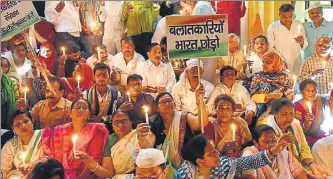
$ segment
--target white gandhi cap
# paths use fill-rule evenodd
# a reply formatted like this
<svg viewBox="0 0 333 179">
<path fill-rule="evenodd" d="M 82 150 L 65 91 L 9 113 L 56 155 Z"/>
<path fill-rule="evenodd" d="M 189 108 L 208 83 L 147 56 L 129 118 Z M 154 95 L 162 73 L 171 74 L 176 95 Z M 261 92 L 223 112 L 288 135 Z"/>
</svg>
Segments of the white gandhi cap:
<svg viewBox="0 0 333 179">
<path fill-rule="evenodd" d="M 136 165 L 141 168 L 150 168 L 155 167 L 165 162 L 163 151 L 153 148 L 150 148 L 146 149 L 142 149 L 140 150 L 138 155 L 136 159 Z"/>
</svg>

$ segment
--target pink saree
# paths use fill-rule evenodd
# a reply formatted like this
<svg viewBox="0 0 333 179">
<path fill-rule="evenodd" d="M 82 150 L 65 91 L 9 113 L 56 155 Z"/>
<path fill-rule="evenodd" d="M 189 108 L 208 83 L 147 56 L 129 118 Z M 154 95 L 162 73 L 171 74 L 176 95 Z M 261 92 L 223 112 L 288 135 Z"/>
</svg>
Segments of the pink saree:
<svg viewBox="0 0 333 179">
<path fill-rule="evenodd" d="M 65 179 L 75 179 L 80 178 L 89 179 L 93 179 L 97 178 L 95 174 L 90 174 L 90 172 L 86 172 L 84 176 L 80 173 L 85 170 L 85 165 L 77 159 L 74 159 L 73 151 L 72 134 L 73 136 L 72 128 L 73 130 L 72 123 L 68 123 L 63 125 L 57 126 L 53 131 L 48 128 L 44 129 L 42 138 L 44 146 L 44 152 L 47 156 L 55 159 L 62 163 L 64 167 L 65 171 Z M 103 156 L 104 146 L 108 137 L 108 132 L 106 128 L 101 124 L 91 123 L 87 123 L 80 133 L 78 133 L 78 138 L 76 144 L 77 151 L 82 151 L 86 153 L 90 156 L 96 161 L 100 163 Z"/>
</svg>

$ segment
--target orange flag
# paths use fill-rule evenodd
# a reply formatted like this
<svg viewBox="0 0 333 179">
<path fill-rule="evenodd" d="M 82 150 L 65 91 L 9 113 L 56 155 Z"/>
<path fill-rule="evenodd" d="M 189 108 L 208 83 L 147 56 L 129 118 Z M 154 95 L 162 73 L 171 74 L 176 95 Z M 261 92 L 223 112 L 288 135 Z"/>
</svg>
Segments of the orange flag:
<svg viewBox="0 0 333 179">
<path fill-rule="evenodd" d="M 256 17 L 256 18 L 252 27 L 252 29 L 250 35 L 251 39 L 252 39 L 259 35 L 263 35 L 263 30 L 260 18 L 260 16 L 257 12 Z"/>
</svg>

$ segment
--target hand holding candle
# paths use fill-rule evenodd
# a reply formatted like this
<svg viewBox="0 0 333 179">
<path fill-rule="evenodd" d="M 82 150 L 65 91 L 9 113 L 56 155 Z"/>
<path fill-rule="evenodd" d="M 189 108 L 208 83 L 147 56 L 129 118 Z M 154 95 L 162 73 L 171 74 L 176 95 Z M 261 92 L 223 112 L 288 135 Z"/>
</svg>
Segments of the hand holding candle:
<svg viewBox="0 0 333 179">
<path fill-rule="evenodd" d="M 76 152 L 77 154 L 76 147 L 76 143 L 78 136 L 78 134 L 74 134 L 72 138 L 73 146 L 73 150 L 74 158 L 76 158 Z"/>
<path fill-rule="evenodd" d="M 236 141 L 235 136 L 236 127 L 235 124 L 231 124 L 232 132 L 232 140 L 235 141 Z"/>
</svg>

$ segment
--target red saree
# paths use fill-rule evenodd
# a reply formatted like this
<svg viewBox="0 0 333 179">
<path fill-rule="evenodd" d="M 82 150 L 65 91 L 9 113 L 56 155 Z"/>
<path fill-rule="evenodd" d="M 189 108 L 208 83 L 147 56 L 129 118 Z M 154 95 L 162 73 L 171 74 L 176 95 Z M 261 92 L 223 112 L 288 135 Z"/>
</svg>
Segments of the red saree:
<svg viewBox="0 0 333 179">
<path fill-rule="evenodd" d="M 306 132 L 304 131 L 306 139 L 310 147 L 316 142 L 320 139 L 326 136 L 324 132 L 320 127 L 321 123 L 322 124 L 324 117 L 323 115 L 324 111 L 323 111 L 325 104 L 326 106 L 326 101 L 323 97 L 319 97 L 319 95 L 314 102 L 314 105 L 312 105 L 311 110 L 315 118 L 313 122 L 309 128 Z M 302 105 L 303 97 L 302 99 L 296 102 L 295 103 L 295 111 L 297 111 L 301 113 L 301 118 L 299 119 L 301 123 L 303 123 L 305 119 L 305 116 L 308 112 L 307 107 L 305 107 Z"/>
<path fill-rule="evenodd" d="M 73 150 L 72 136 L 73 134 L 72 129 L 73 131 L 72 123 L 68 123 L 63 125 L 57 126 L 53 132 L 50 128 L 45 128 L 42 136 L 42 140 L 44 145 L 44 152 L 47 156 L 55 159 L 62 163 L 64 167 L 65 171 L 65 179 L 76 179 L 80 176 L 82 171 L 85 169 L 85 165 L 81 161 L 74 159 Z M 77 147 L 77 151 L 82 151 L 86 153 L 90 156 L 96 161 L 100 163 L 103 156 L 104 146 L 108 137 L 108 132 L 106 128 L 101 124 L 91 123 L 87 123 L 86 125 L 78 135 L 78 139 L 76 143 Z M 81 178 L 90 179 L 97 179 L 96 175 L 90 175 L 90 172 L 84 176 L 81 176 Z"/>
</svg>

